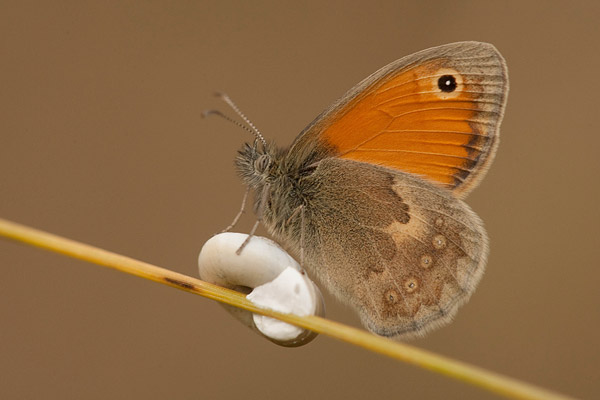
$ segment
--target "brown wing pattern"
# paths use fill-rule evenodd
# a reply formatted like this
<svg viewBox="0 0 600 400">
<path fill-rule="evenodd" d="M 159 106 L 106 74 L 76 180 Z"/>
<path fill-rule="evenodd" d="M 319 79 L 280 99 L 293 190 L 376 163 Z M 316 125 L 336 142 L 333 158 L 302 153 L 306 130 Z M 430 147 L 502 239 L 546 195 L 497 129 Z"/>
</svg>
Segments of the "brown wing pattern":
<svg viewBox="0 0 600 400">
<path fill-rule="evenodd" d="M 412 175 L 349 160 L 331 158 L 322 161 L 310 178 L 325 183 L 318 196 L 313 197 L 306 207 L 305 261 L 307 268 L 319 278 L 331 292 L 343 301 L 350 303 L 359 313 L 364 324 L 372 331 L 382 336 L 401 337 L 420 335 L 451 320 L 460 305 L 467 301 L 483 274 L 487 255 L 487 237 L 480 220 L 465 203 L 447 191 Z"/>
</svg>

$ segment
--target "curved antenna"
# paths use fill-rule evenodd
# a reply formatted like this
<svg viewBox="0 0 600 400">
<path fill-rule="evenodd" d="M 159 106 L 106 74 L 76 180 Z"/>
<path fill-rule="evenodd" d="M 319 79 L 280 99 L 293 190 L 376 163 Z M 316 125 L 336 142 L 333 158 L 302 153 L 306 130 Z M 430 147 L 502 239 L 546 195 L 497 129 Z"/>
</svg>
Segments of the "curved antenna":
<svg viewBox="0 0 600 400">
<path fill-rule="evenodd" d="M 202 112 L 202 117 L 205 118 L 211 115 L 216 115 L 230 122 L 248 132 L 253 135 L 256 135 L 255 131 L 252 130 L 252 129 L 245 125 L 233 119 L 228 116 L 217 110 L 211 110 L 213 109 L 209 110 L 206 110 Z"/>
<path fill-rule="evenodd" d="M 249 126 L 251 130 L 250 132 L 254 134 L 258 140 L 260 140 L 265 148 L 267 145 L 266 141 L 263 136 L 260 132 L 255 126 L 240 110 L 237 106 L 230 98 L 227 94 L 219 92 L 215 93 L 215 95 L 220 98 L 233 109 L 244 122 Z M 218 114 L 224 117 L 228 120 L 235 123 L 236 122 L 227 117 L 223 114 L 218 112 L 209 112 L 214 114 Z M 235 124 L 241 127 L 241 124 L 237 123 Z"/>
</svg>

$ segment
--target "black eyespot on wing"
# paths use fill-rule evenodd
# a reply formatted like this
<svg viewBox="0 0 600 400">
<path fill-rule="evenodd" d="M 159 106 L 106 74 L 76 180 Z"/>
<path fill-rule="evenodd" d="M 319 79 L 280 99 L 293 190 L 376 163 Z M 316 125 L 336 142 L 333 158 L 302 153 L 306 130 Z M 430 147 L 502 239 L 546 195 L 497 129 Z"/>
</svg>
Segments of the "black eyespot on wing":
<svg viewBox="0 0 600 400">
<path fill-rule="evenodd" d="M 455 77 L 451 75 L 444 75 L 438 79 L 438 86 L 441 91 L 448 93 L 452 92 L 456 89 L 457 85 Z"/>
</svg>

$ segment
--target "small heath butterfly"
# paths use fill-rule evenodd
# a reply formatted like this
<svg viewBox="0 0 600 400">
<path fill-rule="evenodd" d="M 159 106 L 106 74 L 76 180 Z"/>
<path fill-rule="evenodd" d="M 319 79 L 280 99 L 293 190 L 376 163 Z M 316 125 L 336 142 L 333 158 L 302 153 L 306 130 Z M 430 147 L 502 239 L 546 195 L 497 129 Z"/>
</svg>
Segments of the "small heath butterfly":
<svg viewBox="0 0 600 400">
<path fill-rule="evenodd" d="M 492 161 L 499 142 L 499 128 L 504 112 L 508 89 L 507 69 L 503 58 L 492 45 L 478 42 L 460 42 L 428 49 L 392 62 L 360 82 L 314 120 L 295 140 L 289 148 L 280 148 L 260 140 L 244 145 L 236 160 L 236 167 L 244 182 L 255 195 L 255 210 L 260 220 L 276 240 L 302 261 L 302 265 L 339 299 L 355 308 L 366 328 L 379 335 L 396 338 L 421 335 L 450 321 L 457 309 L 469 299 L 484 272 L 488 250 L 488 239 L 481 220 L 462 200 L 481 180 Z"/>
</svg>

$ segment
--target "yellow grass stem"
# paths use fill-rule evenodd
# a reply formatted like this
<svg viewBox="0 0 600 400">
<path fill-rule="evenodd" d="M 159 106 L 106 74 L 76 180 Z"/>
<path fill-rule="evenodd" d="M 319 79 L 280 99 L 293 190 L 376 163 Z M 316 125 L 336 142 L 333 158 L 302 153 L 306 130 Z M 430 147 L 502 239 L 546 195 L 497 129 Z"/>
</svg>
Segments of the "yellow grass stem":
<svg viewBox="0 0 600 400">
<path fill-rule="evenodd" d="M 505 376 L 402 343 L 376 336 L 365 331 L 315 316 L 302 317 L 289 314 L 282 314 L 271 310 L 259 308 L 245 298 L 242 294 L 178 273 L 108 251 L 2 219 L 0 219 L 0 235 L 27 244 L 114 269 L 173 287 L 256 313 L 275 318 L 364 348 L 371 351 L 433 371 L 508 397 L 518 399 L 569 399 L 569 397 Z"/>
</svg>

